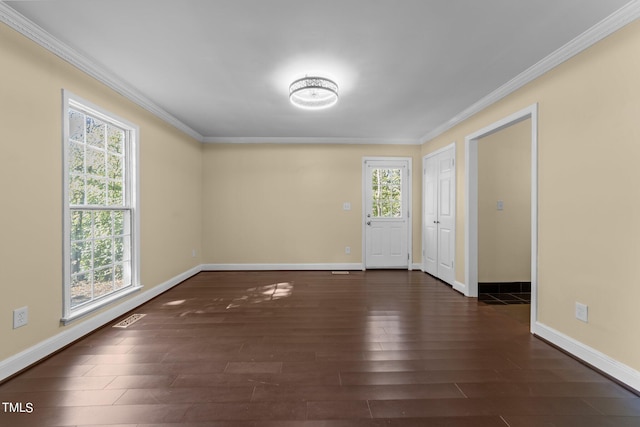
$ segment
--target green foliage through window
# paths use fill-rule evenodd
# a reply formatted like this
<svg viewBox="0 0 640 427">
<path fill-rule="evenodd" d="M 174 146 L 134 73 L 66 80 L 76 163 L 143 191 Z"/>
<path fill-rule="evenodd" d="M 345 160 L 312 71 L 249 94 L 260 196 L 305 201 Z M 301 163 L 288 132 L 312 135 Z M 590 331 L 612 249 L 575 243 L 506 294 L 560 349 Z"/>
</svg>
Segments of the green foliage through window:
<svg viewBox="0 0 640 427">
<path fill-rule="evenodd" d="M 372 170 L 372 217 L 377 218 L 398 218 L 402 217 L 402 170 L 398 168 L 390 169 L 383 169 L 379 168 Z"/>
<path fill-rule="evenodd" d="M 131 209 L 127 206 L 126 181 L 126 144 L 127 132 L 118 126 L 70 107 L 69 112 L 68 166 L 69 180 L 68 197 L 70 217 L 70 266 L 70 305 L 72 309 L 131 285 Z"/>
</svg>

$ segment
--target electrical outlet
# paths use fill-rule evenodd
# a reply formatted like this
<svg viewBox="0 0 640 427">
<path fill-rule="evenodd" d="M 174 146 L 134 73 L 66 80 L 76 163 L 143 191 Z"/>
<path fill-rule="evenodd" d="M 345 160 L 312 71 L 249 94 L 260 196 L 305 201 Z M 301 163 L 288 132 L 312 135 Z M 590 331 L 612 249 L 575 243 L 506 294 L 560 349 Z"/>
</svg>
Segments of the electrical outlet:
<svg viewBox="0 0 640 427">
<path fill-rule="evenodd" d="M 588 306 L 584 304 L 576 302 L 575 305 L 575 316 L 577 319 L 582 321 L 586 323 L 588 322 Z"/>
<path fill-rule="evenodd" d="M 345 254 L 350 254 L 351 252 L 351 248 L 348 246 L 346 246 L 345 249 Z"/>
<path fill-rule="evenodd" d="M 28 321 L 28 307 L 27 306 L 13 310 L 13 327 L 14 329 L 27 325 Z"/>
</svg>

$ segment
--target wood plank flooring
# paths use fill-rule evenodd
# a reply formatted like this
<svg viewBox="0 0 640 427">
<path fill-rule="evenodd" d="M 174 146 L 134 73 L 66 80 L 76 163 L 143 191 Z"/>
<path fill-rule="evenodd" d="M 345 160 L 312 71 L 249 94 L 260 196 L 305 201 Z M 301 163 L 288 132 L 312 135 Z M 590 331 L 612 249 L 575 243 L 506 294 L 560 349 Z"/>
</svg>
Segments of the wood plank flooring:
<svg viewBox="0 0 640 427">
<path fill-rule="evenodd" d="M 11 413 L 0 407 L 0 426 L 150 426 L 276 427 L 419 426 L 527 427 L 532 426 L 640 426 L 640 398 L 529 334 L 527 306 L 492 306 L 464 297 L 422 272 L 371 271 L 332 276 L 331 272 L 203 272 L 134 311 L 147 315 L 124 330 L 107 326 L 0 386 L 0 402 L 32 403 L 32 413 Z"/>
</svg>

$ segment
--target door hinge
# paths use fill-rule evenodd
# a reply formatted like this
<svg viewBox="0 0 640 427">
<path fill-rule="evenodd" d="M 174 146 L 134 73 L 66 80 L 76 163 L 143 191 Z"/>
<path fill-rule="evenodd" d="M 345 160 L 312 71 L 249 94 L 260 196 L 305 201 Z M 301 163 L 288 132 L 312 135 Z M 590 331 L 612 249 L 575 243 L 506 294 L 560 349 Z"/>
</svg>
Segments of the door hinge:
<svg viewBox="0 0 640 427">
<path fill-rule="evenodd" d="M 410 260 L 410 255 L 408 252 L 407 257 L 407 259 Z"/>
<path fill-rule="evenodd" d="M 454 167 L 455 165 L 455 160 L 453 157 L 451 160 L 451 166 Z"/>
</svg>

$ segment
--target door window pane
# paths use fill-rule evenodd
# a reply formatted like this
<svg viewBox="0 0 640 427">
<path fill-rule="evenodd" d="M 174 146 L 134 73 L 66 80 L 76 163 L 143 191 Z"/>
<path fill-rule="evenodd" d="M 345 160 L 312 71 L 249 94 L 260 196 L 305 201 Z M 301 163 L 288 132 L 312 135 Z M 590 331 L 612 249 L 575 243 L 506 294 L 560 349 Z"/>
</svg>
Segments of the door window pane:
<svg viewBox="0 0 640 427">
<path fill-rule="evenodd" d="M 402 169 L 398 168 L 377 168 L 372 170 L 371 189 L 372 187 L 372 217 L 377 218 L 402 218 Z"/>
</svg>

